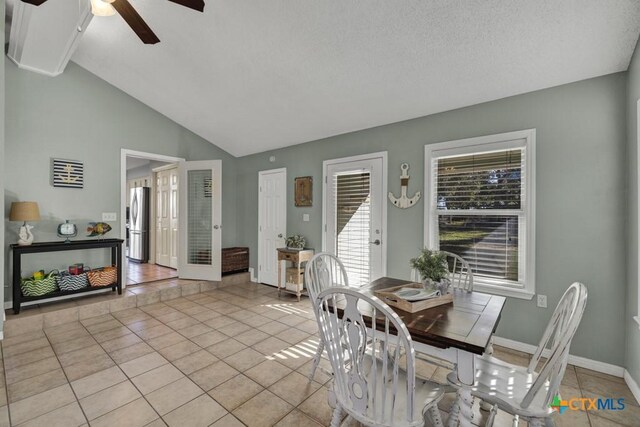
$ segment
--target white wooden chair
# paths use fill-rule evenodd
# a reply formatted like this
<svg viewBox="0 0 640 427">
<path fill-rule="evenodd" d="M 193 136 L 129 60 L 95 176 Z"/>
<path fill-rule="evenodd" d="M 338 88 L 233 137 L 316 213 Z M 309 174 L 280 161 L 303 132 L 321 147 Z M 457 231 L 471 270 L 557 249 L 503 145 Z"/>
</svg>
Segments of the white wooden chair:
<svg viewBox="0 0 640 427">
<path fill-rule="evenodd" d="M 471 390 L 471 395 L 493 406 L 486 425 L 491 426 L 498 408 L 527 420 L 530 426 L 554 425 L 551 419 L 552 410 L 549 406 L 555 395 L 559 393 L 559 388 L 567 363 L 571 341 L 580 323 L 587 301 L 587 289 L 583 284 L 576 282 L 569 287 L 561 299 L 556 308 L 528 367 L 522 367 L 505 362 L 491 356 L 476 357 L 476 382 Z M 535 371 L 545 349 L 549 350 L 548 357 L 539 372 Z M 455 421 L 459 411 L 455 403 L 451 411 L 451 421 Z M 448 375 L 448 381 L 456 387 L 460 386 L 456 381 L 455 373 Z"/>
<path fill-rule="evenodd" d="M 331 287 L 342 286 L 348 286 L 348 279 L 345 268 L 340 260 L 335 256 L 329 253 L 322 252 L 317 254 L 306 264 L 305 271 L 305 281 L 310 301 L 313 305 L 320 292 Z M 319 341 L 319 343 L 314 357 L 311 371 L 309 377 L 310 381 L 312 380 L 320 362 L 325 346 L 321 335 Z"/>
<path fill-rule="evenodd" d="M 330 288 L 321 292 L 314 302 L 320 330 L 334 374 L 329 395 L 329 403 L 334 409 L 331 426 L 339 427 L 344 411 L 357 421 L 368 426 L 392 426 L 397 427 L 420 426 L 430 421 L 437 426 L 443 426 L 437 404 L 443 395 L 442 385 L 415 377 L 415 354 L 410 334 L 401 319 L 385 304 L 374 296 L 368 296 L 350 288 Z M 377 325 L 372 325 L 372 320 L 365 321 L 361 311 L 365 307 L 371 308 L 368 312 Z M 339 300 L 346 303 L 341 317 L 336 309 Z M 395 346 L 384 345 L 389 342 L 396 342 Z M 402 363 L 401 354 L 405 355 L 406 362 Z"/>
<path fill-rule="evenodd" d="M 449 270 L 448 280 L 449 279 L 453 288 L 461 289 L 469 292 L 473 291 L 473 274 L 468 262 L 458 255 L 447 251 L 438 251 L 445 254 L 446 253 Z M 414 281 L 420 282 L 421 278 L 418 272 L 414 268 L 411 271 L 411 280 Z"/>
</svg>

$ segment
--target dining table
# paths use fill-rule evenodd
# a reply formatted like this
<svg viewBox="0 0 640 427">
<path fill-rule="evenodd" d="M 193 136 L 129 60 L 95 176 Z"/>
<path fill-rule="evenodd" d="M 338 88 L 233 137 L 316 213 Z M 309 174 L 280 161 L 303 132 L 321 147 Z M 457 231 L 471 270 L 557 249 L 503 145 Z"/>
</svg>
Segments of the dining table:
<svg viewBox="0 0 640 427">
<path fill-rule="evenodd" d="M 505 297 L 474 291 L 467 291 L 459 289 L 452 289 L 453 302 L 411 313 L 395 307 L 391 307 L 404 322 L 411 336 L 415 351 L 452 363 L 455 367 L 460 385 L 447 422 L 448 426 L 471 426 L 474 422 L 472 404 L 471 388 L 474 384 L 476 357 L 492 354 L 491 339 L 497 327 L 506 301 Z M 360 288 L 361 292 L 372 295 L 375 291 L 414 283 L 409 281 L 387 277 L 382 277 Z M 365 307 L 363 314 L 367 315 Z"/>
</svg>

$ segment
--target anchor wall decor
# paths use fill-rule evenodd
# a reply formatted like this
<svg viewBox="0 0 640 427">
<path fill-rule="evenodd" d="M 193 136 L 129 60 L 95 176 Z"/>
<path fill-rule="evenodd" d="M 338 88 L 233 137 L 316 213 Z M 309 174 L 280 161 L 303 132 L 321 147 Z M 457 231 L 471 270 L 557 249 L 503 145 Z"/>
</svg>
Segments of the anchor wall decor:
<svg viewBox="0 0 640 427">
<path fill-rule="evenodd" d="M 408 174 L 409 167 L 408 163 L 402 163 L 400 167 L 402 172 L 400 176 L 401 180 L 401 196 L 398 198 L 394 196 L 392 192 L 388 192 L 388 196 L 391 202 L 396 206 L 402 209 L 406 209 L 416 204 L 421 196 L 421 192 L 417 192 L 411 199 L 407 195 L 408 185 L 410 177 Z"/>
<path fill-rule="evenodd" d="M 84 180 L 84 166 L 82 162 L 74 160 L 58 159 L 52 159 L 52 184 L 54 187 L 71 188 L 83 188 Z"/>
</svg>

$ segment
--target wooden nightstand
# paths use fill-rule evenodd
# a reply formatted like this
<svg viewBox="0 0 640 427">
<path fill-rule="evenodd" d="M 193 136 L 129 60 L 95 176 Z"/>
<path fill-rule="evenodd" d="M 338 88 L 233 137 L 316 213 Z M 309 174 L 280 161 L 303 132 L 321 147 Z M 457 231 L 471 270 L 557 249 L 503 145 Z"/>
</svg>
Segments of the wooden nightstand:
<svg viewBox="0 0 640 427">
<path fill-rule="evenodd" d="M 314 249 L 307 248 L 300 250 L 284 248 L 278 248 L 278 290 L 279 296 L 281 291 L 288 292 L 296 295 L 299 302 L 304 288 L 304 267 L 302 264 L 310 261 L 314 254 Z M 294 267 L 286 269 L 286 273 L 283 278 L 282 269 L 283 261 L 292 263 Z"/>
</svg>

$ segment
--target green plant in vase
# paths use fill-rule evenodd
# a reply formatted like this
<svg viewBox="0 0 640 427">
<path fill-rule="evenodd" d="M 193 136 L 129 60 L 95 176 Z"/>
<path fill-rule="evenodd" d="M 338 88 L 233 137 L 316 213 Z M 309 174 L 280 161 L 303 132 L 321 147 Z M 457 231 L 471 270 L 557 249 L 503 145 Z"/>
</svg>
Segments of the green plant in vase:
<svg viewBox="0 0 640 427">
<path fill-rule="evenodd" d="M 285 243 L 287 247 L 287 248 L 294 249 L 302 249 L 304 248 L 306 243 L 306 239 L 301 235 L 297 234 L 293 234 L 295 235 L 290 236 L 285 239 Z"/>
<path fill-rule="evenodd" d="M 449 272 L 447 261 L 447 257 L 445 253 L 425 248 L 421 250 L 420 255 L 410 260 L 410 266 L 416 270 L 420 275 L 423 285 L 431 287 L 437 287 L 444 295 L 448 289 L 450 283 L 448 278 Z"/>
</svg>

